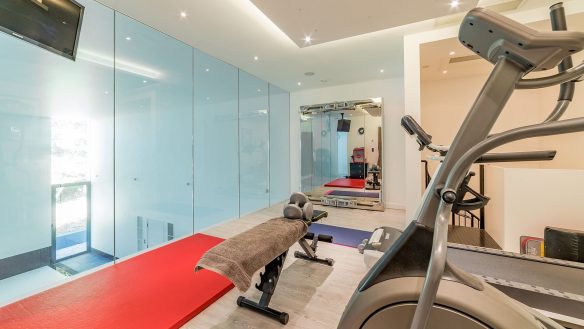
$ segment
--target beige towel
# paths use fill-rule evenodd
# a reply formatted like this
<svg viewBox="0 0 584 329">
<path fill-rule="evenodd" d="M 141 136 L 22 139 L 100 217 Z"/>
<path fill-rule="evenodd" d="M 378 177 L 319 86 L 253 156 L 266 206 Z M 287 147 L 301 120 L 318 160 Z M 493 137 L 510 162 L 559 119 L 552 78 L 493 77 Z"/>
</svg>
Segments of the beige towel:
<svg viewBox="0 0 584 329">
<path fill-rule="evenodd" d="M 305 235 L 308 229 L 307 225 L 302 220 L 291 220 L 283 218 L 276 218 L 267 221 L 224 241 L 205 253 L 195 267 L 195 271 L 205 268 L 225 276 L 242 292 L 247 291 L 250 287 L 253 274 L 269 263 L 288 249 Z"/>
</svg>

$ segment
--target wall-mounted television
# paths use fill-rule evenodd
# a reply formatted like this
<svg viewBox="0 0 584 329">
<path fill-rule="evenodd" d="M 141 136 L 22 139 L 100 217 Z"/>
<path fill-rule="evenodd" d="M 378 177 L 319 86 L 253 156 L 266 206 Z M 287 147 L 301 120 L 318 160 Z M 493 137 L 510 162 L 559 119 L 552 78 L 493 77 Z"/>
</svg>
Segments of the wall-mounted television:
<svg viewBox="0 0 584 329">
<path fill-rule="evenodd" d="M 73 0 L 0 0 L 0 30 L 8 34 L 36 45 L 73 60 L 75 60 L 82 20 L 84 11 L 84 7 Z"/>
<path fill-rule="evenodd" d="M 351 120 L 343 119 L 339 119 L 338 121 L 337 128 L 337 132 L 349 132 L 350 130 L 350 128 Z"/>
</svg>

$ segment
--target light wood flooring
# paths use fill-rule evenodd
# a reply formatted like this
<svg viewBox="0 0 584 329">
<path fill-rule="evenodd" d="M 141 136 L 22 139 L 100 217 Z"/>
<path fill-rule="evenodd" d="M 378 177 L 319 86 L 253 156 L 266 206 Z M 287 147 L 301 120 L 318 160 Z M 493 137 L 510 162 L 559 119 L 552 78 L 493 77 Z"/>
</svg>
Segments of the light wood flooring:
<svg viewBox="0 0 584 329">
<path fill-rule="evenodd" d="M 331 267 L 294 258 L 293 253 L 301 248 L 296 244 L 291 248 L 275 293 L 270 304 L 272 308 L 289 313 L 290 317 L 289 323 L 285 326 L 276 321 L 236 305 L 236 298 L 242 295 L 257 301 L 261 293 L 253 287 L 243 294 L 234 288 L 228 293 L 182 327 L 202 329 L 271 328 L 317 328 L 321 329 L 336 328 L 346 304 L 367 270 L 361 254 L 356 249 L 327 243 L 319 243 L 317 255 L 335 259 L 335 265 Z M 370 231 L 381 226 L 404 227 L 404 211 L 388 209 L 382 212 L 316 206 L 315 209 L 328 210 L 329 216 L 319 223 Z M 228 238 L 269 219 L 280 216 L 284 205 L 278 205 L 209 229 L 204 233 L 224 238 Z M 259 281 L 259 273 L 255 273 L 254 282 Z"/>
</svg>

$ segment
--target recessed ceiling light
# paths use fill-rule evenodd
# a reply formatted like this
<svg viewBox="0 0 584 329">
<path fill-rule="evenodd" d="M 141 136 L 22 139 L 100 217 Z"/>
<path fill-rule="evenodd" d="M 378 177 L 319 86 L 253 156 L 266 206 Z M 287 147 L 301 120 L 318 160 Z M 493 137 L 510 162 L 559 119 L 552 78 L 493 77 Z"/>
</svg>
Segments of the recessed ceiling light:
<svg viewBox="0 0 584 329">
<path fill-rule="evenodd" d="M 133 39 L 129 36 L 128 35 L 125 39 L 128 41 L 132 40 Z"/>
<path fill-rule="evenodd" d="M 141 81 L 145 84 L 149 81 L 146 80 Z"/>
<path fill-rule="evenodd" d="M 443 70 L 442 73 L 442 74 L 446 74 L 449 72 L 447 70 Z"/>
<path fill-rule="evenodd" d="M 449 56 L 455 55 L 455 51 L 450 51 L 449 55 L 451 55 Z"/>
<path fill-rule="evenodd" d="M 181 11 L 180 14 L 181 18 L 186 18 L 187 17 L 187 13 L 185 11 Z"/>
<path fill-rule="evenodd" d="M 384 69 L 380 69 L 379 71 L 380 73 L 384 73 Z"/>
<path fill-rule="evenodd" d="M 459 4 L 460 4 L 459 0 L 451 0 L 450 5 L 451 8 L 458 8 Z"/>
<path fill-rule="evenodd" d="M 257 89 L 257 92 L 261 92 L 261 89 Z"/>
<path fill-rule="evenodd" d="M 304 39 L 305 43 L 311 43 L 312 40 L 311 36 L 307 35 Z"/>
<path fill-rule="evenodd" d="M 254 56 L 253 60 L 254 58 L 254 61 L 258 61 L 259 59 L 259 57 L 258 56 Z"/>
<path fill-rule="evenodd" d="M 206 97 L 206 100 L 209 101 L 210 99 L 210 97 Z"/>
<path fill-rule="evenodd" d="M 301 82 L 297 82 L 297 85 L 300 86 L 303 84 Z"/>
<path fill-rule="evenodd" d="M 206 72 L 210 72 L 210 68 L 206 68 L 205 70 Z"/>
</svg>

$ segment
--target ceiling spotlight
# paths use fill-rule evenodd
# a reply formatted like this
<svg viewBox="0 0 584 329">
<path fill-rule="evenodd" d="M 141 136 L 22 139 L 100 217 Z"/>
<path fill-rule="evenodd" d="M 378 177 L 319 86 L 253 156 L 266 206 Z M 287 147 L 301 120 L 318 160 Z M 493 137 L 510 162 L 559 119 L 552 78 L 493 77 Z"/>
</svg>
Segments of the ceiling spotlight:
<svg viewBox="0 0 584 329">
<path fill-rule="evenodd" d="M 149 81 L 146 80 L 141 81 L 144 83 L 142 84 L 145 84 Z"/>
<path fill-rule="evenodd" d="M 300 86 L 303 84 L 301 82 L 297 82 L 297 85 Z"/>
<path fill-rule="evenodd" d="M 260 91 L 261 93 L 261 89 L 257 89 L 258 94 Z"/>
<path fill-rule="evenodd" d="M 206 68 L 205 70 L 206 72 L 210 72 L 210 68 Z"/>
<path fill-rule="evenodd" d="M 311 36 L 305 36 L 304 40 L 306 44 L 307 43 L 311 43 L 312 39 Z"/>
<path fill-rule="evenodd" d="M 133 39 L 129 36 L 128 35 L 125 39 L 128 41 L 132 40 Z"/>
<path fill-rule="evenodd" d="M 384 69 L 380 69 L 379 71 L 380 73 L 384 73 Z"/>
<path fill-rule="evenodd" d="M 451 56 L 455 55 L 455 51 L 450 51 L 449 54 Z"/>
<path fill-rule="evenodd" d="M 450 5 L 451 8 L 458 8 L 459 4 L 460 4 L 459 0 L 451 0 Z"/>
<path fill-rule="evenodd" d="M 185 11 L 181 11 L 180 14 L 181 18 L 186 18 L 187 17 L 187 13 Z"/>
<path fill-rule="evenodd" d="M 442 73 L 442 74 L 446 74 L 449 72 L 447 70 L 443 70 Z"/>
<path fill-rule="evenodd" d="M 254 61 L 258 61 L 259 59 L 259 57 L 257 56 L 255 56 L 253 57 Z"/>
</svg>

